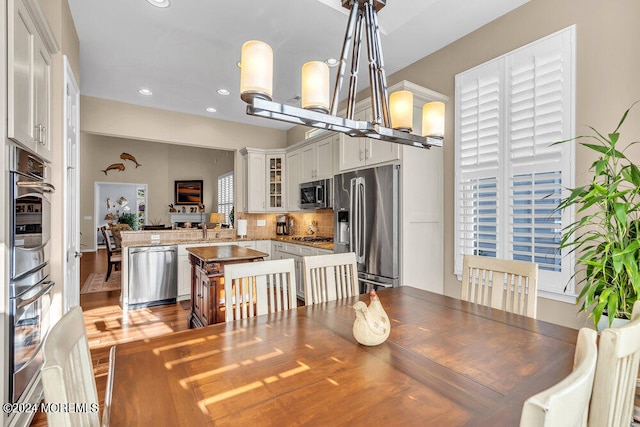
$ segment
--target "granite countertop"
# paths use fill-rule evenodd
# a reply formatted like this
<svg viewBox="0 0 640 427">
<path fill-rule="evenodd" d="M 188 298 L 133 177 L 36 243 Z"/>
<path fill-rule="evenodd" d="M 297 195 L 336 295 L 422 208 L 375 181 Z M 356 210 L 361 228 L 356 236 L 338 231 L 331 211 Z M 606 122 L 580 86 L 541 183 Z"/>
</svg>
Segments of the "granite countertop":
<svg viewBox="0 0 640 427">
<path fill-rule="evenodd" d="M 239 242 L 266 240 L 279 241 L 311 247 L 333 251 L 334 247 L 332 242 L 312 242 L 296 240 L 293 239 L 304 236 L 282 236 L 260 237 L 260 238 L 248 236 L 243 238 L 233 237 L 217 237 L 213 230 L 209 230 L 209 234 L 206 239 L 201 237 L 202 230 L 190 229 L 182 229 L 189 231 L 191 235 L 184 235 L 179 228 L 178 230 L 131 231 L 123 232 L 129 235 L 145 236 L 143 239 L 131 241 L 123 241 L 121 246 L 130 248 L 139 247 L 169 245 L 183 245 L 209 243 L 228 243 L 233 244 Z M 159 241 L 150 240 L 152 235 L 158 235 L 162 237 Z M 198 233 L 200 237 L 196 237 L 193 233 Z M 167 236 L 170 232 L 173 236 Z"/>
</svg>

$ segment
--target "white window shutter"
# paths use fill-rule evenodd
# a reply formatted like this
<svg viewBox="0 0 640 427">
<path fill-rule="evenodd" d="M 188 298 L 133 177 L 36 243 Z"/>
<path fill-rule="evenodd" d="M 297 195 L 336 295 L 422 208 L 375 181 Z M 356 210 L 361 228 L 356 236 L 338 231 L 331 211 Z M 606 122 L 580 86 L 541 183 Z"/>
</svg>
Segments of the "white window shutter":
<svg viewBox="0 0 640 427">
<path fill-rule="evenodd" d="M 556 141 L 565 140 L 574 136 L 574 51 L 575 27 L 570 27 L 456 76 L 456 189 L 455 272 L 460 275 L 463 254 L 476 254 L 507 259 L 517 259 L 539 263 L 539 290 L 557 295 L 574 295 L 573 283 L 564 292 L 573 272 L 573 260 L 558 250 L 562 227 L 570 222 L 571 212 L 559 213 L 554 210 L 562 196 L 562 189 L 573 186 L 573 144 L 550 145 Z"/>
</svg>

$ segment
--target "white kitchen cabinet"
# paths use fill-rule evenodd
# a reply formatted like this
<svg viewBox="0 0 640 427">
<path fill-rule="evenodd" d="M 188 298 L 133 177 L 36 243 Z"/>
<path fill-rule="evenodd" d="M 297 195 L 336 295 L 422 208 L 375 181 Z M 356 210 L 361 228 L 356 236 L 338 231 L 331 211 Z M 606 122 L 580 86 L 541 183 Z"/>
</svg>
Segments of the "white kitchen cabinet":
<svg viewBox="0 0 640 427">
<path fill-rule="evenodd" d="M 301 149 L 297 149 L 292 151 L 288 151 L 286 155 L 287 183 L 286 194 L 287 194 L 286 203 L 286 208 L 288 212 L 300 211 L 300 196 L 299 185 L 302 181 L 301 175 Z"/>
<path fill-rule="evenodd" d="M 313 143 L 301 148 L 302 182 L 306 182 L 329 178 L 333 178 L 333 151 L 334 141 L 338 141 L 338 135 L 333 134 L 325 137 Z"/>
<path fill-rule="evenodd" d="M 263 252 L 269 254 L 269 256 L 265 257 L 265 260 L 270 260 L 271 258 L 271 247 L 272 245 L 270 240 L 259 240 L 255 241 L 255 249 L 258 251 Z"/>
<path fill-rule="evenodd" d="M 250 213 L 255 212 L 266 212 L 266 158 L 264 152 L 255 152 L 244 150 L 243 154 L 244 184 L 244 212 Z"/>
<path fill-rule="evenodd" d="M 400 159 L 400 145 L 393 143 L 367 138 L 355 138 L 341 133 L 339 141 L 339 167 L 340 171 L 364 167 L 396 160 Z M 370 106 L 364 107 L 356 108 L 354 115 L 354 119 L 358 120 L 371 121 L 372 111 Z"/>
<path fill-rule="evenodd" d="M 57 44 L 53 37 L 40 5 L 32 0 L 9 0 L 8 28 L 9 37 L 8 50 L 8 137 L 41 156 L 47 161 L 51 161 L 51 142 L 50 133 L 51 49 L 57 49 Z"/>
<path fill-rule="evenodd" d="M 240 152 L 243 157 L 244 181 L 244 212 L 250 213 L 279 212 L 285 211 L 286 193 L 285 150 L 262 150 L 250 148 L 244 148 Z"/>
</svg>

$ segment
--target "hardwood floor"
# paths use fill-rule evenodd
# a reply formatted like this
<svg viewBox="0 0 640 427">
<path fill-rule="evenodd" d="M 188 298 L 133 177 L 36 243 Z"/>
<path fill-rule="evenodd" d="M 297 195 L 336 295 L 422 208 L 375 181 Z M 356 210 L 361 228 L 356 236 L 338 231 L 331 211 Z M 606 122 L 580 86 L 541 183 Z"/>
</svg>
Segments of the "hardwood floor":
<svg viewBox="0 0 640 427">
<path fill-rule="evenodd" d="M 106 386 L 108 367 L 108 357 L 111 346 L 119 343 L 126 342 L 188 329 L 188 309 L 183 308 L 180 303 L 176 304 L 144 308 L 129 311 L 128 317 L 123 318 L 123 313 L 119 301 L 120 291 L 111 291 L 80 295 L 80 304 L 84 313 L 85 322 L 93 363 L 101 411 L 103 407 Z M 106 250 L 101 249 L 94 253 L 88 252 L 82 255 L 80 269 L 80 282 L 81 286 L 92 272 L 107 272 L 107 259 Z M 31 426 L 47 426 L 46 414 L 38 412 L 32 421 Z"/>
</svg>

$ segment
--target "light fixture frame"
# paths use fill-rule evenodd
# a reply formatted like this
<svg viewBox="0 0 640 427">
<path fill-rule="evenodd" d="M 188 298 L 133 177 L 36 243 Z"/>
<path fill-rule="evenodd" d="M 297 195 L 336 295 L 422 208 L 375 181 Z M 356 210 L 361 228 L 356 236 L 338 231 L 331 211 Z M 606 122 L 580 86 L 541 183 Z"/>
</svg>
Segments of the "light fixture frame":
<svg viewBox="0 0 640 427">
<path fill-rule="evenodd" d="M 329 114 L 278 103 L 258 96 L 242 98 L 247 104 L 246 114 L 261 117 L 343 133 L 353 137 L 363 137 L 423 148 L 442 147 L 444 138 L 437 136 L 422 136 L 403 131 L 392 129 L 389 111 L 389 98 L 380 39 L 380 33 L 377 12 L 386 5 L 386 0 L 342 0 L 343 7 L 351 9 L 344 40 Z M 360 51 L 363 30 L 366 34 L 372 111 L 372 122 L 354 120 Z M 350 79 L 345 118 L 337 115 L 340 93 L 344 79 L 348 53 L 352 42 Z"/>
</svg>

